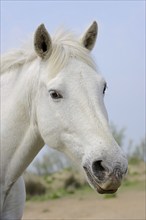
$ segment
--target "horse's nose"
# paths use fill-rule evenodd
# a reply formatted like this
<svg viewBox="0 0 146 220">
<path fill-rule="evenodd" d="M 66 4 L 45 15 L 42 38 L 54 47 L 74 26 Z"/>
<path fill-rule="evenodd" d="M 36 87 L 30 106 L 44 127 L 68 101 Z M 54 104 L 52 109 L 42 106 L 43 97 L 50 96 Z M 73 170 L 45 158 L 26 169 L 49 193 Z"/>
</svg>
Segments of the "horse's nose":
<svg viewBox="0 0 146 220">
<path fill-rule="evenodd" d="M 115 166 L 111 172 L 109 171 L 108 166 L 101 160 L 97 160 L 99 161 L 94 161 L 92 165 L 92 169 L 93 173 L 98 179 L 98 180 L 102 181 L 106 179 L 105 178 L 108 176 L 114 176 L 115 178 L 120 180 L 120 178 L 121 180 L 124 173 L 125 175 L 126 171 L 126 170 L 122 172 L 122 170 L 119 165 Z"/>
<path fill-rule="evenodd" d="M 108 171 L 108 170 L 103 163 L 103 161 L 101 160 L 97 160 L 99 161 L 94 161 L 92 165 L 92 170 L 94 175 L 101 181 L 105 179 L 105 176 Z"/>
</svg>

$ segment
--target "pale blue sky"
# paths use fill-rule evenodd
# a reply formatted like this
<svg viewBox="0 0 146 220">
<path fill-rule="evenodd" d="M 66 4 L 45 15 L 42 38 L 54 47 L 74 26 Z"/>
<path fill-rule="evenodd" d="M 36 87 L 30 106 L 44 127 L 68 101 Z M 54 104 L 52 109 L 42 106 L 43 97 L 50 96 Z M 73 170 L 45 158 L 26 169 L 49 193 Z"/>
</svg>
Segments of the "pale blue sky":
<svg viewBox="0 0 146 220">
<path fill-rule="evenodd" d="M 108 82 L 108 89 L 105 100 L 106 105 L 110 120 L 116 124 L 119 128 L 126 127 L 126 131 L 127 139 L 132 139 L 136 142 L 145 135 L 145 68 L 145 1 L 96 1 L 12 1 L 14 0 L 8 1 L 1 0 L 1 52 L 4 53 L 12 48 L 19 47 L 35 30 L 39 24 L 44 23 L 51 34 L 53 32 L 59 27 L 63 25 L 79 34 L 82 34 L 88 25 L 95 19 L 99 25 L 99 33 L 96 45 L 92 53 L 100 70 Z"/>
</svg>

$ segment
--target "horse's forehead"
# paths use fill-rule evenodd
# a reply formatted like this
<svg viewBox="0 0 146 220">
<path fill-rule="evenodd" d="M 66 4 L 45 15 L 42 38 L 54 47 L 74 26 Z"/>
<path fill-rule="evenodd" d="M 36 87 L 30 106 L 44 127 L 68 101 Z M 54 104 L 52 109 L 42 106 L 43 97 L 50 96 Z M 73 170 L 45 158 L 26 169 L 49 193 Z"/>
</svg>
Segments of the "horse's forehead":
<svg viewBox="0 0 146 220">
<path fill-rule="evenodd" d="M 73 71 L 73 72 L 86 71 L 93 71 L 94 70 L 95 71 L 88 63 L 81 61 L 77 59 L 74 59 L 70 60 L 70 61 L 66 67 L 67 68 Z"/>
<path fill-rule="evenodd" d="M 72 58 L 57 74 L 56 76 L 51 78 L 51 80 L 49 76 L 48 81 L 49 87 L 55 87 L 60 89 L 64 89 L 67 88 L 74 91 L 75 93 L 75 89 L 73 88 L 77 88 L 77 91 L 81 90 L 84 87 L 88 88 L 90 90 L 96 89 L 99 86 L 105 81 L 102 75 L 94 68 L 87 63 L 79 60 L 77 59 Z M 47 82 L 46 79 L 45 82 Z"/>
<path fill-rule="evenodd" d="M 101 74 L 100 73 L 99 74 L 97 70 L 93 68 L 89 65 L 88 64 L 81 61 L 76 60 L 72 60 L 63 70 L 62 72 L 61 70 L 61 76 L 65 78 L 70 78 L 70 82 L 72 80 L 78 80 L 76 79 L 80 80 L 75 82 L 84 81 L 95 81 L 95 80 L 100 82 L 103 78 Z"/>
</svg>

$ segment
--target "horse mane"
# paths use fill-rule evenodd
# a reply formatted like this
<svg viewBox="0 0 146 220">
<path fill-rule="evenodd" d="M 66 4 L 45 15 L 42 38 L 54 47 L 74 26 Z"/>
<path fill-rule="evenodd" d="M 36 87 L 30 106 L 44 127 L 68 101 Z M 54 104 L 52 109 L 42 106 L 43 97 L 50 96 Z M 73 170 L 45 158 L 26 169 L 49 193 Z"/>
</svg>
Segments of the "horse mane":
<svg viewBox="0 0 146 220">
<path fill-rule="evenodd" d="M 83 47 L 81 43 L 77 37 L 72 33 L 68 31 L 59 30 L 52 38 L 52 43 L 53 47 L 51 55 L 48 60 L 49 67 L 51 71 L 52 74 L 57 74 L 67 63 L 71 57 L 77 58 L 86 63 L 94 69 L 96 70 L 96 66 L 94 62 L 87 49 Z M 25 44 L 20 48 L 19 49 L 15 49 L 1 56 L 1 74 L 3 74 L 7 71 L 12 68 L 16 68 L 20 67 L 25 64 L 27 64 L 38 58 L 38 57 L 33 47 L 33 42 L 31 39 L 31 41 Z"/>
</svg>

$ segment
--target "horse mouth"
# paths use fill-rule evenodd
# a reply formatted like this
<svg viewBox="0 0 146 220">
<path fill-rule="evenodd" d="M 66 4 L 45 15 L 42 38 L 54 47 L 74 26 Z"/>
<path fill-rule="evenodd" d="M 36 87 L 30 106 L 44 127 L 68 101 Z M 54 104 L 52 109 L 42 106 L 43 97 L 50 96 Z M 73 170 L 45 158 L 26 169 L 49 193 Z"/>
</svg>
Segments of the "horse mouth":
<svg viewBox="0 0 146 220">
<path fill-rule="evenodd" d="M 116 192 L 118 190 L 116 189 L 110 190 L 106 190 L 102 189 L 98 184 L 96 187 L 97 192 L 101 194 L 112 194 Z"/>
<path fill-rule="evenodd" d="M 118 189 L 119 188 L 109 189 L 103 189 L 99 184 L 99 183 L 90 170 L 91 169 L 87 169 L 85 166 L 84 169 L 85 171 L 90 185 L 93 186 L 96 191 L 100 194 L 111 194 L 115 193 Z"/>
</svg>

